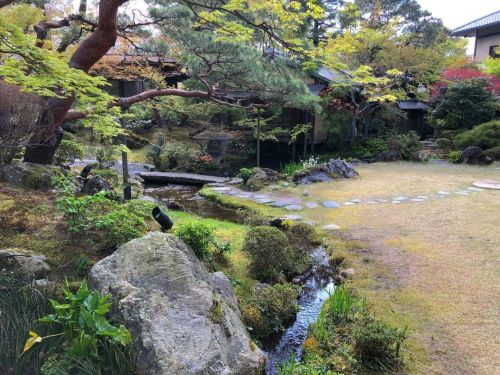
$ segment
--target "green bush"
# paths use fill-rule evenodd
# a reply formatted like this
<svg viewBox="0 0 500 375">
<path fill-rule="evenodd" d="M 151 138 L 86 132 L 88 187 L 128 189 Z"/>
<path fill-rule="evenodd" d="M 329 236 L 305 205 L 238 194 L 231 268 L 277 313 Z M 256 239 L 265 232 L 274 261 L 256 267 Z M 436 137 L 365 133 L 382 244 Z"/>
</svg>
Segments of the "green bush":
<svg viewBox="0 0 500 375">
<path fill-rule="evenodd" d="M 412 131 L 407 133 L 395 134 L 389 142 L 393 142 L 395 150 L 400 154 L 403 160 L 412 160 L 419 149 L 420 144 L 419 143 L 420 138 L 416 132 Z"/>
<path fill-rule="evenodd" d="M 461 155 L 461 151 L 457 151 L 455 150 L 449 152 L 447 158 L 449 162 L 454 163 L 461 163 L 462 160 Z"/>
<path fill-rule="evenodd" d="M 406 338 L 406 330 L 401 330 L 388 326 L 386 323 L 369 319 L 366 323 L 360 326 L 354 333 L 355 343 L 355 350 L 363 365 L 368 368 L 374 370 L 385 370 L 394 368 L 400 365 L 402 360 L 401 355 L 401 348 Z"/>
<path fill-rule="evenodd" d="M 459 134 L 454 138 L 454 142 L 456 146 L 463 149 L 469 146 L 477 146 L 483 149 L 487 149 L 500 146 L 500 120 L 494 120 L 489 122 L 479 125 L 470 130 L 463 132 Z"/>
<path fill-rule="evenodd" d="M 214 241 L 214 237 L 213 230 L 207 225 L 202 222 L 194 222 L 190 223 L 184 224 L 178 227 L 175 232 L 177 236 L 183 240 L 186 244 L 190 246 L 196 255 L 199 259 L 206 260 L 210 259 L 211 255 L 210 250 L 210 246 Z"/>
<path fill-rule="evenodd" d="M 291 163 L 287 163 L 284 165 L 280 165 L 280 173 L 284 175 L 285 176 L 290 177 L 297 173 L 303 171 L 304 167 L 303 163 L 293 162 L 289 162 Z"/>
<path fill-rule="evenodd" d="M 87 275 L 89 267 L 90 267 L 89 258 L 85 254 L 81 254 L 77 257 L 76 262 L 76 266 L 77 272 L 79 276 L 84 277 Z"/>
<path fill-rule="evenodd" d="M 246 183 L 249 178 L 250 178 L 254 171 L 254 168 L 241 168 L 236 176 L 240 178 Z"/>
<path fill-rule="evenodd" d="M 119 174 L 115 171 L 111 169 L 92 169 L 90 173 L 89 172 L 89 177 L 98 176 L 102 177 L 112 185 L 116 187 L 117 186 L 118 186 L 120 182 L 120 178 Z"/>
<path fill-rule="evenodd" d="M 115 164 L 116 162 L 117 157 L 117 153 L 116 149 L 110 146 L 106 146 L 104 147 L 99 147 L 95 149 L 94 150 L 96 159 L 99 165 L 100 169 L 105 169 L 109 168 Z"/>
<path fill-rule="evenodd" d="M 453 140 L 453 139 L 459 132 L 460 131 L 452 130 L 442 130 L 440 136 L 442 138 L 448 139 L 449 140 Z"/>
<path fill-rule="evenodd" d="M 386 139 L 377 137 L 373 137 L 366 140 L 362 138 L 358 137 L 352 143 L 350 147 L 348 152 L 349 156 L 363 159 L 366 158 L 370 158 L 378 156 L 381 153 L 389 150 L 389 145 Z"/>
<path fill-rule="evenodd" d="M 450 85 L 441 102 L 434 112 L 431 112 L 428 119 L 433 126 L 443 129 L 469 129 L 479 124 L 492 120 L 495 116 L 497 104 L 497 97 L 486 89 L 490 82 L 482 79 L 474 79 L 457 82 Z"/>
<path fill-rule="evenodd" d="M 191 149 L 188 145 L 182 143 L 166 142 L 160 139 L 148 149 L 146 155 L 147 159 L 154 164 L 157 169 L 163 171 L 178 171 L 191 172 L 199 170 L 203 162 L 201 158 L 201 154 L 199 151 Z"/>
<path fill-rule="evenodd" d="M 446 138 L 438 138 L 436 141 L 438 148 L 444 151 L 451 151 L 453 148 L 453 143 L 450 139 Z"/>
<path fill-rule="evenodd" d="M 486 150 L 485 149 L 484 154 L 489 157 L 493 160 L 498 161 L 500 160 L 500 146 L 498 146 Z"/>
<path fill-rule="evenodd" d="M 68 222 L 70 234 L 84 236 L 86 240 L 99 248 L 105 248 L 120 245 L 133 239 L 142 236 L 147 230 L 146 219 L 150 219 L 150 213 L 153 206 L 151 203 L 138 200 L 132 200 L 125 203 L 118 202 L 113 200 L 108 197 L 106 192 L 101 192 L 91 196 L 76 197 L 70 194 L 63 194 L 57 198 L 57 207 L 61 211 Z"/>
<path fill-rule="evenodd" d="M 83 149 L 79 144 L 71 140 L 63 139 L 60 144 L 55 154 L 54 159 L 56 164 L 61 165 L 70 165 L 74 163 L 75 159 L 79 159 L 83 158 L 84 154 Z"/>
<path fill-rule="evenodd" d="M 300 287 L 290 283 L 284 283 L 266 287 L 253 288 L 250 295 L 246 301 L 241 301 L 240 306 L 244 322 L 250 329 L 251 334 L 254 339 L 261 340 L 275 334 L 283 331 L 287 323 L 292 321 L 299 309 L 297 301 L 300 291 Z"/>
<path fill-rule="evenodd" d="M 268 226 L 258 226 L 251 229 L 248 233 L 245 240 L 243 248 L 249 255 L 251 260 L 250 268 L 254 276 L 261 281 L 274 283 L 292 274 L 295 267 L 292 261 L 296 258 L 294 250 L 290 244 L 285 234 L 276 228 Z"/>
</svg>

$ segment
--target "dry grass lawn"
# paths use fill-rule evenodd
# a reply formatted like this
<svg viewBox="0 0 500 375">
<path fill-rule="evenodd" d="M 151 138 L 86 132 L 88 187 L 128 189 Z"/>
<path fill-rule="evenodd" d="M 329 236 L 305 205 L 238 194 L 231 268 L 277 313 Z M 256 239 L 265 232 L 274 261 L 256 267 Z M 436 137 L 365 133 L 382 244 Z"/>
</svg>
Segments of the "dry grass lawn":
<svg viewBox="0 0 500 375">
<path fill-rule="evenodd" d="M 343 230 L 333 235 L 341 246 L 348 251 L 351 263 L 357 272 L 350 284 L 366 295 L 375 314 L 400 326 L 408 326 L 410 334 L 409 345 L 406 355 L 409 363 L 407 372 L 417 374 L 463 375 L 468 374 L 494 375 L 500 373 L 500 266 L 500 191 L 487 190 L 466 195 L 453 194 L 441 200 L 430 199 L 423 202 L 365 204 L 334 209 L 319 208 L 300 212 L 306 219 L 321 224 L 338 224 Z M 345 180 L 308 186 L 311 200 L 337 200 L 389 198 L 400 195 L 432 195 L 442 190 L 451 191 L 468 187 L 477 179 L 500 179 L 498 166 L 482 167 L 405 163 L 378 163 L 359 167 L 360 177 L 353 180 Z M 302 196 L 304 186 L 278 192 L 284 196 Z"/>
</svg>

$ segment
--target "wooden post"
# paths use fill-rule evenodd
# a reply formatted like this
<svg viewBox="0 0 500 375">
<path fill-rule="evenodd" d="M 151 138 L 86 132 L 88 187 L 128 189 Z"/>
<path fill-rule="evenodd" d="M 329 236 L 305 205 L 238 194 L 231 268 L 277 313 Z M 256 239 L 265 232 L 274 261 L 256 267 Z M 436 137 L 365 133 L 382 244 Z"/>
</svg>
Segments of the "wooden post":
<svg viewBox="0 0 500 375">
<path fill-rule="evenodd" d="M 122 166 L 123 180 L 123 184 L 124 188 L 123 189 L 124 199 L 126 200 L 130 200 L 131 198 L 131 185 L 129 184 L 128 175 L 128 156 L 127 152 L 123 151 L 122 152 Z"/>
<path fill-rule="evenodd" d="M 260 122 L 261 118 L 260 111 L 260 107 L 258 110 L 257 129 L 257 143 L 256 147 L 257 147 L 256 153 L 257 159 L 257 167 L 260 167 Z"/>
</svg>

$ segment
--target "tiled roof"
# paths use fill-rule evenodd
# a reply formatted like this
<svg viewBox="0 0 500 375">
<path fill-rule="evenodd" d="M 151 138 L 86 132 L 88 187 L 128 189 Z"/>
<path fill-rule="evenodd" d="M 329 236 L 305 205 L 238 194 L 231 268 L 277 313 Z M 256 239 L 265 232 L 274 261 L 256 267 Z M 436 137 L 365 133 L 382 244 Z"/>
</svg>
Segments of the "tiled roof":
<svg viewBox="0 0 500 375">
<path fill-rule="evenodd" d="M 468 23 L 453 30 L 453 36 L 465 36 L 471 31 L 485 28 L 496 24 L 500 24 L 500 10 L 490 14 Z"/>
</svg>

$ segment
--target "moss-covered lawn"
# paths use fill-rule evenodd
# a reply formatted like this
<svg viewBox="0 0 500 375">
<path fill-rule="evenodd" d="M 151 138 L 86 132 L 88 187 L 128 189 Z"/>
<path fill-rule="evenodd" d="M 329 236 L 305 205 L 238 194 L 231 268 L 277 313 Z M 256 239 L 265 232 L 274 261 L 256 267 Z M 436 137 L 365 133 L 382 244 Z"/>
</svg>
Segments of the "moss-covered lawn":
<svg viewBox="0 0 500 375">
<path fill-rule="evenodd" d="M 453 194 L 442 199 L 430 199 L 420 202 L 363 204 L 332 209 L 305 209 L 299 212 L 305 219 L 321 224 L 338 224 L 342 229 L 331 236 L 338 250 L 348 257 L 348 261 L 356 270 L 355 276 L 349 283 L 367 297 L 368 303 L 377 316 L 401 327 L 408 326 L 411 333 L 406 355 L 409 374 L 496 374 L 500 365 L 500 356 L 498 307 L 500 302 L 500 229 L 500 191 L 486 190 L 465 195 Z M 359 166 L 360 178 L 279 190 L 280 196 L 301 197 L 305 188 L 311 194 L 307 199 L 344 201 L 357 198 L 362 199 L 389 198 L 401 195 L 431 195 L 441 191 L 452 191 L 470 186 L 474 180 L 487 179 L 500 180 L 500 171 L 497 166 L 482 167 L 407 163 L 379 163 Z M 220 196 L 222 200 L 245 205 L 271 215 L 278 216 L 289 212 L 264 206 L 246 200 L 236 201 L 233 197 Z"/>
</svg>

